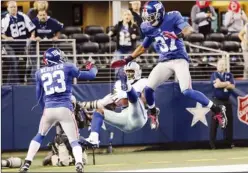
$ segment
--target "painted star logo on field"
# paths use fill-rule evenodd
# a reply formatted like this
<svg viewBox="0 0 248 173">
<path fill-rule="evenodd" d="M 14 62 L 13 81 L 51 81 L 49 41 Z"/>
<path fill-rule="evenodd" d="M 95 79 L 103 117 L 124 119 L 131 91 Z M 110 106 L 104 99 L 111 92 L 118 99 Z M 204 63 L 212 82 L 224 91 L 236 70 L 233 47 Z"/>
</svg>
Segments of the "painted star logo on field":
<svg viewBox="0 0 248 173">
<path fill-rule="evenodd" d="M 196 107 L 194 108 L 186 108 L 193 116 L 193 121 L 192 119 L 191 127 L 192 127 L 199 121 L 201 121 L 204 125 L 208 126 L 207 120 L 206 119 L 206 115 L 210 110 L 210 109 L 206 107 L 202 107 L 202 105 L 201 104 L 197 102 Z"/>
</svg>

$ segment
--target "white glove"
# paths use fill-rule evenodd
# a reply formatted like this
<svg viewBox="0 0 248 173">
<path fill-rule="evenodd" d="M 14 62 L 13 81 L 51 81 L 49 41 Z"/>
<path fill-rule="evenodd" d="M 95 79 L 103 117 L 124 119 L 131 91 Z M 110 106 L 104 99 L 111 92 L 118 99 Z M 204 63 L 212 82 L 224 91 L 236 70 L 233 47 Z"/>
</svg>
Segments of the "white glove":
<svg viewBox="0 0 248 173">
<path fill-rule="evenodd" d="M 114 103 L 113 97 L 112 94 L 109 94 L 107 95 L 103 98 L 98 101 L 99 104 L 104 107 L 105 106 L 109 104 Z"/>
</svg>

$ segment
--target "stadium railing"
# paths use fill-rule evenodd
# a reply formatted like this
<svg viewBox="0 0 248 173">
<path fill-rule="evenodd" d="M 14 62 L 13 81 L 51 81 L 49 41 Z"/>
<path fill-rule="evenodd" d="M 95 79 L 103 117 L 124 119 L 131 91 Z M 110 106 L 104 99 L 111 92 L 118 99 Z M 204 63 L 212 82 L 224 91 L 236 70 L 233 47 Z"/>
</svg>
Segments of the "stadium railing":
<svg viewBox="0 0 248 173">
<path fill-rule="evenodd" d="M 2 50 L 1 55 L 2 59 L 1 68 L 1 80 L 2 84 L 20 84 L 18 76 L 22 73 L 25 77 L 25 84 L 34 84 L 35 81 L 34 74 L 36 70 L 43 66 L 42 59 L 44 51 L 50 47 L 57 47 L 64 51 L 69 61 L 77 65 L 80 69 L 84 69 L 84 65 L 86 61 L 93 61 L 99 67 L 99 72 L 96 79 L 88 82 L 113 82 L 116 78 L 117 70 L 109 68 L 112 60 L 119 57 L 119 55 L 113 53 L 97 54 L 93 53 L 81 54 L 77 53 L 76 39 L 61 39 L 55 41 L 47 40 L 43 40 L 39 42 L 36 42 L 28 40 L 20 40 L 6 41 L 2 40 Z M 212 72 L 216 71 L 217 60 L 223 58 L 226 63 L 227 71 L 233 73 L 235 78 L 242 78 L 244 66 L 243 57 L 243 53 L 232 53 L 196 45 L 186 42 L 186 46 L 190 49 L 188 54 L 190 58 L 190 69 L 192 80 L 209 80 Z M 147 77 L 158 60 L 158 54 L 152 53 L 146 53 L 136 59 L 136 60 L 140 65 L 142 69 L 142 76 Z M 169 80 L 176 80 L 173 75 Z M 75 84 L 83 82 L 75 80 Z M 121 56 L 126 56 L 129 54 L 122 54 Z"/>
</svg>

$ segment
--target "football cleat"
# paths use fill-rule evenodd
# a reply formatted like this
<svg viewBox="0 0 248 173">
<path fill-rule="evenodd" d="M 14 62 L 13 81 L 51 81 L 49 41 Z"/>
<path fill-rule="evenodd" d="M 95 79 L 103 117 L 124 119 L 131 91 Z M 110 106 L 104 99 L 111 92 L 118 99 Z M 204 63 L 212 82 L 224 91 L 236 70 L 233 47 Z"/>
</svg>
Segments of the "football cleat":
<svg viewBox="0 0 248 173">
<path fill-rule="evenodd" d="M 160 109 L 158 108 L 156 108 L 156 114 L 149 114 L 149 116 L 148 116 L 150 119 L 150 126 L 152 130 L 154 129 L 158 129 L 159 125 L 159 122 L 158 117 L 160 113 Z"/>
<path fill-rule="evenodd" d="M 219 106 L 219 107 L 221 111 L 220 112 L 215 114 L 214 116 L 214 120 L 215 118 L 218 122 L 220 127 L 222 128 L 226 128 L 228 121 L 226 115 L 226 107 L 222 105 Z"/>
<path fill-rule="evenodd" d="M 19 172 L 24 173 L 28 172 L 29 169 L 31 164 L 31 161 L 25 160 L 23 165 L 20 169 Z"/>
<path fill-rule="evenodd" d="M 76 172 L 79 173 L 83 173 L 84 171 L 84 167 L 82 163 L 76 163 L 75 168 L 76 168 Z"/>
</svg>

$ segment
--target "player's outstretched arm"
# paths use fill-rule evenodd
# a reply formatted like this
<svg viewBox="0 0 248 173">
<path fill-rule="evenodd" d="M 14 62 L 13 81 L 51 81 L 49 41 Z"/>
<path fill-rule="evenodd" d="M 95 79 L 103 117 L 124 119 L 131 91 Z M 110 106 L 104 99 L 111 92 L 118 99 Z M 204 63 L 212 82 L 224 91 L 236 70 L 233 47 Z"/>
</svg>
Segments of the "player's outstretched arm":
<svg viewBox="0 0 248 173">
<path fill-rule="evenodd" d="M 87 109 L 102 109 L 106 106 L 110 104 L 114 103 L 113 96 L 112 94 L 109 94 L 107 95 L 103 98 L 98 100 L 90 101 L 79 102 L 79 104 L 82 108 Z"/>
<path fill-rule="evenodd" d="M 146 50 L 146 48 L 142 45 L 141 45 L 137 47 L 131 55 L 123 59 L 115 61 L 111 63 L 111 67 L 114 68 L 121 67 L 127 64 L 139 56 L 143 54 Z"/>
<path fill-rule="evenodd" d="M 85 80 L 91 80 L 95 79 L 98 72 L 98 70 L 94 64 L 90 62 L 87 62 L 86 65 L 86 69 L 90 71 L 79 71 L 79 73 L 77 77 L 78 79 Z"/>
</svg>

